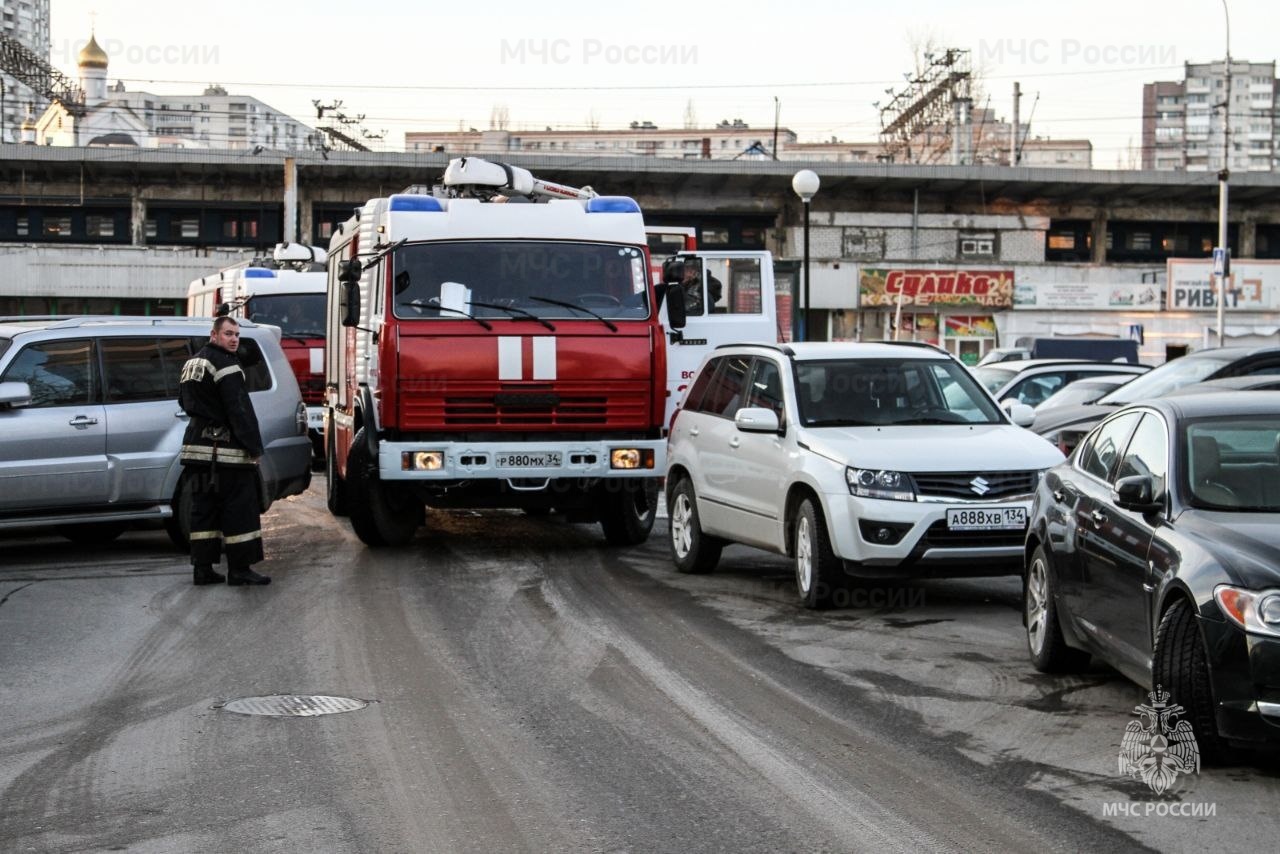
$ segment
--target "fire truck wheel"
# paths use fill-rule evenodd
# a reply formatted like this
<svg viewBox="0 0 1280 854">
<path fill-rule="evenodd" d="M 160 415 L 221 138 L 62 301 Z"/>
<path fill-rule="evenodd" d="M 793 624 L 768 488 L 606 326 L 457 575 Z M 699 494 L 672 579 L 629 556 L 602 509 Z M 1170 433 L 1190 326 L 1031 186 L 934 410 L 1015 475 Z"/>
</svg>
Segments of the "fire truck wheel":
<svg viewBox="0 0 1280 854">
<path fill-rule="evenodd" d="M 325 456 L 326 476 L 326 505 L 333 516 L 348 516 L 347 501 L 347 484 L 340 476 L 337 469 L 335 449 L 335 441 L 332 431 L 327 440 L 327 448 Z"/>
<path fill-rule="evenodd" d="M 605 494 L 605 501 L 599 518 L 606 540 L 610 545 L 619 546 L 637 545 L 647 540 L 655 519 L 659 493 L 659 481 L 655 478 L 619 483 L 613 489 Z"/>
<path fill-rule="evenodd" d="M 382 483 L 378 475 L 377 462 L 369 453 L 363 427 L 353 439 L 348 459 L 346 487 L 350 498 L 347 509 L 356 535 L 367 545 L 372 547 L 404 545 L 411 541 L 417 530 L 424 522 L 424 507 L 407 488 L 399 485 Z"/>
</svg>

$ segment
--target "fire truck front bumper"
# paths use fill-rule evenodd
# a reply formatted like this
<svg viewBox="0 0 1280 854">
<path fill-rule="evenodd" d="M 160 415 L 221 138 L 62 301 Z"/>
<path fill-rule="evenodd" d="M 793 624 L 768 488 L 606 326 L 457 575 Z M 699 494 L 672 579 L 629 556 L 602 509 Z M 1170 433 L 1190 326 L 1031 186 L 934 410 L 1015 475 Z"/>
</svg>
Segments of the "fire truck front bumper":
<svg viewBox="0 0 1280 854">
<path fill-rule="evenodd" d="M 543 479 L 578 478 L 650 478 L 663 476 L 666 466 L 666 440 L 658 439 L 578 442 L 482 443 L 381 442 L 379 448 L 379 472 L 381 480 L 444 481 L 466 481 L 484 479 L 525 481 Z"/>
</svg>

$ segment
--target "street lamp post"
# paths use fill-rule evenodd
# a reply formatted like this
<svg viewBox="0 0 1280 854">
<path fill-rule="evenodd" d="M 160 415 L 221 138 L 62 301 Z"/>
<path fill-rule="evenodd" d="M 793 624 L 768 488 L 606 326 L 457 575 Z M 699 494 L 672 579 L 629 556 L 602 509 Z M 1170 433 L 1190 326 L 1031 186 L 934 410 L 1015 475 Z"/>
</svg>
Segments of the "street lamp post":
<svg viewBox="0 0 1280 854">
<path fill-rule="evenodd" d="M 1229 12 L 1226 0 L 1222 0 L 1226 30 L 1226 53 L 1224 66 L 1225 84 L 1225 97 L 1222 116 L 1223 125 L 1222 129 L 1223 153 L 1221 168 L 1218 174 L 1220 195 L 1219 202 L 1218 245 L 1225 254 L 1223 271 L 1218 276 L 1218 285 L 1216 305 L 1218 347 L 1224 346 L 1225 324 L 1225 303 L 1229 265 L 1228 230 L 1228 205 L 1230 117 L 1232 96 L 1231 87 L 1231 68 Z"/>
<path fill-rule="evenodd" d="M 820 185 L 820 180 L 817 174 L 811 170 L 806 169 L 795 173 L 792 182 L 793 191 L 801 198 L 804 208 L 803 253 L 803 305 L 801 319 L 799 340 L 804 341 L 809 340 L 810 284 L 810 241 L 809 236 L 810 214 L 810 204 Z"/>
</svg>

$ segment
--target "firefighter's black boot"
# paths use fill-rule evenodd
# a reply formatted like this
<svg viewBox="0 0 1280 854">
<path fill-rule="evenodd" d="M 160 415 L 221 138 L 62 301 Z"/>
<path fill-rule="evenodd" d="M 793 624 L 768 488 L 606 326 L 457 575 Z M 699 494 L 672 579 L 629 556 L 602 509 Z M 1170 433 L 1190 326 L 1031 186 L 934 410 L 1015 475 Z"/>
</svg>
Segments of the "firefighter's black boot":
<svg viewBox="0 0 1280 854">
<path fill-rule="evenodd" d="M 222 583 L 226 580 L 224 576 L 213 569 L 212 565 L 208 564 L 196 564 L 193 568 L 193 583 L 197 586 Z"/>
<path fill-rule="evenodd" d="M 267 576 L 259 574 L 255 572 L 247 566 L 231 566 L 228 571 L 227 584 L 231 586 L 250 585 L 266 585 L 271 583 L 271 578 Z"/>
</svg>

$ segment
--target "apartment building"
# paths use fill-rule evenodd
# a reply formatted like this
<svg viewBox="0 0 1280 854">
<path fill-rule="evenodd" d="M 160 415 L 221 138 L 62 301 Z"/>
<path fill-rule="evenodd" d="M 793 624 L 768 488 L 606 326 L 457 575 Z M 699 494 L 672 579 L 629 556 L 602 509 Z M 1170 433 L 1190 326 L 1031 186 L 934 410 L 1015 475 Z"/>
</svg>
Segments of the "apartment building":
<svg viewBox="0 0 1280 854">
<path fill-rule="evenodd" d="M 39 57 L 48 57 L 50 50 L 50 0 L 4 0 L 0 5 L 0 32 L 20 42 Z M 20 127 L 26 117 L 29 106 L 34 103 L 37 110 L 43 106 L 44 99 L 7 73 L 0 73 L 0 142 L 19 142 Z"/>
<path fill-rule="evenodd" d="M 1233 59 L 1229 65 L 1224 61 L 1185 64 L 1182 81 L 1160 81 L 1143 85 L 1142 167 L 1148 170 L 1218 171 L 1225 166 L 1233 171 L 1277 171 L 1280 167 L 1280 152 L 1275 148 L 1280 124 L 1276 114 L 1277 85 L 1275 61 L 1262 64 Z M 1224 129 L 1229 150 L 1223 162 Z"/>
</svg>

